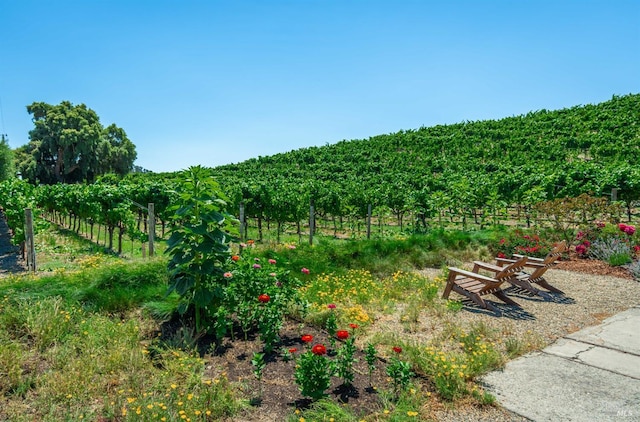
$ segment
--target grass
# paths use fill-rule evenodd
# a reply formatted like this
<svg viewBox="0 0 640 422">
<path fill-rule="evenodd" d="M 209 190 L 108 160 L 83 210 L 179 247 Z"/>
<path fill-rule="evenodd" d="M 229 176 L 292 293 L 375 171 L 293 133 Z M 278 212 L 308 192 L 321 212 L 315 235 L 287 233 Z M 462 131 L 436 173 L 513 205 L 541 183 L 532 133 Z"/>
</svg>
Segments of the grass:
<svg viewBox="0 0 640 422">
<path fill-rule="evenodd" d="M 166 260 L 162 257 L 150 260 L 123 259 L 87 244 L 83 238 L 54 228 L 38 241 L 49 246 L 43 253 L 43 264 L 56 269 L 43 276 L 16 276 L 0 279 L 0 419 L 15 420 L 183 420 L 215 420 L 232 417 L 245 410 L 249 399 L 223 375 L 211 380 L 205 377 L 205 362 L 193 351 L 197 334 L 188 330 L 162 343 L 157 338 L 159 323 L 173 314 L 178 297 L 165 295 L 167 283 Z M 400 421 L 426 418 L 435 396 L 445 401 L 474 400 L 478 405 L 491 404 L 493 399 L 476 386 L 474 380 L 487 371 L 500 367 L 509 358 L 536 347 L 535 338 L 510 338 L 501 343 L 501 336 L 482 324 L 465 329 L 452 323 L 438 336 L 425 341 L 407 341 L 402 332 L 414 332 L 425 322 L 425 312 L 434 317 L 456 313 L 460 308 L 438 298 L 444 279 L 429 279 L 413 272 L 412 268 L 434 262 L 441 265 L 462 260 L 483 258 L 489 241 L 498 237 L 494 232 L 453 233 L 437 231 L 426 235 L 390 240 L 353 241 L 323 240 L 316 245 L 298 245 L 295 249 L 286 247 L 257 247 L 257 253 L 286 263 L 292 272 L 307 283 L 300 294 L 312 304 L 305 321 L 322 326 L 328 315 L 328 303 L 335 303 L 339 326 L 355 322 L 361 326 L 363 341 L 370 342 L 387 358 L 393 345 L 402 347 L 401 359 L 410 363 L 414 371 L 432 381 L 417 381 L 399 394 L 380 388 L 383 410 L 367 416 L 355 415 L 346 407 L 323 399 L 310 408 L 290 415 L 289 420 L 387 420 Z M 397 313 L 402 331 L 379 325 L 377 321 Z M 311 269 L 309 276 L 299 272 L 302 267 Z"/>
</svg>

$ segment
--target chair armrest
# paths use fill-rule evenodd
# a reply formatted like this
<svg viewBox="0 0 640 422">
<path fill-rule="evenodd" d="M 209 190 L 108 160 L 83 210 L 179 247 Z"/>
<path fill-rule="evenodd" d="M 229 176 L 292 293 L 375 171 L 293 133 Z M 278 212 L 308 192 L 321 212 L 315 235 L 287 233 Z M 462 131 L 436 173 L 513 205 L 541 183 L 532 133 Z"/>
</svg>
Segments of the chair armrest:
<svg viewBox="0 0 640 422">
<path fill-rule="evenodd" d="M 499 283 L 496 279 L 476 273 L 469 271 L 453 267 L 449 267 L 449 270 L 450 274 L 456 274 L 464 276 L 475 279 L 481 281 L 493 283 Z"/>
<path fill-rule="evenodd" d="M 489 263 L 488 263 L 481 261 L 473 261 L 474 265 L 473 272 L 477 272 L 480 269 L 491 271 L 497 273 L 503 270 L 503 267 Z"/>
<path fill-rule="evenodd" d="M 528 255 L 527 259 L 527 263 L 539 263 L 544 261 L 544 259 L 543 258 L 529 257 Z M 517 254 L 513 254 L 514 257 L 521 258 L 525 256 L 526 255 Z"/>
</svg>

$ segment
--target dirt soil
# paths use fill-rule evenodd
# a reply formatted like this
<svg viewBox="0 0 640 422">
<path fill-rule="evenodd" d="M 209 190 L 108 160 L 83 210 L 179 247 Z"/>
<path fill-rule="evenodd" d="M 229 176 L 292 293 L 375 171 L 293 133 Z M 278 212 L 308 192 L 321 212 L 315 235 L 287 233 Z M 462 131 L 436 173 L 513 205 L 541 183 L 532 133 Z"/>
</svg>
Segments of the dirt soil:
<svg viewBox="0 0 640 422">
<path fill-rule="evenodd" d="M 280 333 L 282 342 L 273 353 L 265 357 L 266 365 L 260 382 L 253 376 L 252 354 L 262 352 L 262 342 L 254 337 L 232 341 L 228 339 L 213 353 L 205 354 L 207 379 L 225 376 L 232 382 L 238 382 L 245 395 L 252 398 L 252 409 L 233 421 L 283 421 L 297 409 L 304 409 L 312 403 L 302 396 L 297 385 L 294 381 L 295 361 L 284 359 L 281 350 L 297 349 L 294 355 L 299 355 L 316 344 L 324 344 L 328 350 L 328 358 L 332 360 L 336 350 L 341 347 L 341 342 L 337 339 L 335 349 L 331 349 L 327 333 L 309 326 L 305 326 L 293 321 L 288 321 Z M 370 382 L 368 369 L 363 351 L 358 350 L 355 356 L 357 360 L 354 365 L 354 382 L 349 386 L 344 385 L 340 379 L 332 378 L 332 383 L 326 394 L 332 401 L 346 404 L 357 414 L 363 415 L 383 410 L 378 389 L 389 389 L 390 383 L 386 374 L 386 361 L 379 359 Z M 313 341 L 307 345 L 301 341 L 301 335 L 309 334 L 313 336 Z"/>
</svg>

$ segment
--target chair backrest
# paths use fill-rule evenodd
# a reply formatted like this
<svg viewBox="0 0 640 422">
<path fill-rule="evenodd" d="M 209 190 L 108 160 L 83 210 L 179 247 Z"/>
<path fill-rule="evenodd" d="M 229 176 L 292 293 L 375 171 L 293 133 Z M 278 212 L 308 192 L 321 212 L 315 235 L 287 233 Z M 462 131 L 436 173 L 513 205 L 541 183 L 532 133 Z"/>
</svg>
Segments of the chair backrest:
<svg viewBox="0 0 640 422">
<path fill-rule="evenodd" d="M 495 279 L 501 281 L 510 278 L 513 274 L 521 271 L 524 267 L 526 263 L 528 258 L 527 256 L 523 256 L 514 262 L 509 264 L 509 265 L 504 267 L 501 271 L 496 274 Z"/>
</svg>

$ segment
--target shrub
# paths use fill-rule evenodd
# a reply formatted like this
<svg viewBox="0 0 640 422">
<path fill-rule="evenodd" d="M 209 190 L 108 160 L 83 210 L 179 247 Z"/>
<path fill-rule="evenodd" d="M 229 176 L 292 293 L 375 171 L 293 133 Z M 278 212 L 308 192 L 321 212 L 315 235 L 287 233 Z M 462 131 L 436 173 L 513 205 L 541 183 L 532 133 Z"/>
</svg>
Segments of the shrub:
<svg viewBox="0 0 640 422">
<path fill-rule="evenodd" d="M 628 263 L 631 259 L 631 248 L 627 240 L 616 237 L 608 237 L 610 238 L 597 239 L 592 243 L 589 249 L 589 257 L 607 262 L 611 265 L 614 266 L 622 265 Z"/>
</svg>

